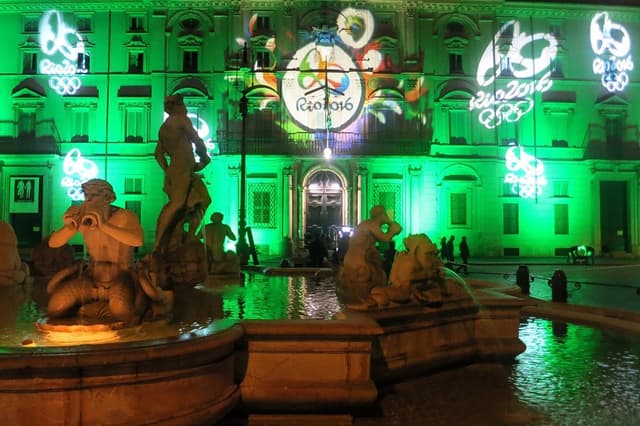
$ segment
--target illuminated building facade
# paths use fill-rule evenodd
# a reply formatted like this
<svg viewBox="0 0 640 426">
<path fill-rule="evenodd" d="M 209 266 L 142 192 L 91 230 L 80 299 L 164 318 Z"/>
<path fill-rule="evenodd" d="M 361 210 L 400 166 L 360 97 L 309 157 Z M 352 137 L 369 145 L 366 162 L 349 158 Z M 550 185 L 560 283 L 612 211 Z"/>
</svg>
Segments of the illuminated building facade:
<svg viewBox="0 0 640 426">
<path fill-rule="evenodd" d="M 537 2 L 484 1 L 428 2 L 390 0 L 373 2 L 156 0 L 136 1 L 0 1 L 0 24 L 5 29 L 4 58 L 0 65 L 0 176 L 0 216 L 13 224 L 25 248 L 60 226 L 63 211 L 79 197 L 79 183 L 95 176 L 110 180 L 118 196 L 116 204 L 136 211 L 141 216 L 147 249 L 153 244 L 156 218 L 165 201 L 161 171 L 153 157 L 165 94 L 183 94 L 193 122 L 208 145 L 214 161 L 203 172 L 213 201 L 205 217 L 219 210 L 231 226 L 237 229 L 240 194 L 241 145 L 246 149 L 246 219 L 260 254 L 288 255 L 291 242 L 299 246 L 306 230 L 315 225 L 332 234 L 363 220 L 372 206 L 381 203 L 404 228 L 403 235 L 424 232 L 435 240 L 448 235 L 467 236 L 475 255 L 564 256 L 568 247 L 587 243 L 602 252 L 639 254 L 640 246 L 640 89 L 637 46 L 632 41 L 640 35 L 640 8 L 606 5 L 572 5 Z M 244 123 L 239 108 L 243 97 L 249 104 Z"/>
</svg>

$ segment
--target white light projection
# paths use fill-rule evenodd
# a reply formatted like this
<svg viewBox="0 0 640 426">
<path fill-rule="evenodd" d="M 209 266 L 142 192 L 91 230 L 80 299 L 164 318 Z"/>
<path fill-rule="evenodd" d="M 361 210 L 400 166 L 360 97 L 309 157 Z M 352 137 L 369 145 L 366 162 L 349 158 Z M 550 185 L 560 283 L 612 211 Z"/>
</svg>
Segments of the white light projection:
<svg viewBox="0 0 640 426">
<path fill-rule="evenodd" d="M 88 56 L 85 51 L 84 40 L 79 33 L 64 22 L 62 14 L 54 9 L 45 13 L 40 21 L 39 32 L 39 39 L 42 52 L 48 57 L 39 62 L 39 70 L 41 74 L 49 75 L 49 86 L 61 95 L 71 95 L 77 92 L 81 86 L 81 82 L 77 74 L 88 73 Z"/>
<path fill-rule="evenodd" d="M 61 186 L 67 189 L 67 194 L 73 201 L 83 200 L 84 198 L 81 185 L 85 182 L 98 176 L 98 167 L 94 162 L 83 157 L 78 148 L 73 148 L 65 157 L 63 164 L 63 170 L 66 176 L 61 179 Z"/>
<path fill-rule="evenodd" d="M 281 95 L 288 112 L 295 123 L 307 131 L 330 130 L 341 130 L 350 124 L 360 113 L 364 100 L 364 86 L 360 68 L 343 46 L 353 49 L 360 49 L 368 43 L 373 33 L 374 22 L 372 13 L 363 9 L 346 8 L 338 15 L 336 28 L 314 29 L 315 41 L 307 44 L 298 50 L 288 65 L 282 81 Z M 358 22 L 360 31 L 351 31 L 352 22 Z"/>
<path fill-rule="evenodd" d="M 630 53 L 631 42 L 629 34 L 625 28 L 621 25 L 613 22 L 609 17 L 607 12 L 599 12 L 592 19 L 590 29 L 590 39 L 593 52 L 597 55 L 593 61 L 593 73 L 601 76 L 602 85 L 610 92 L 621 91 L 627 86 L 629 79 L 627 72 L 633 70 L 634 64 Z"/>
<path fill-rule="evenodd" d="M 534 104 L 533 95 L 537 92 L 546 92 L 552 87 L 551 66 L 557 54 L 558 41 L 551 33 L 541 33 L 529 34 L 520 31 L 520 23 L 514 19 L 503 25 L 495 35 L 493 41 L 486 48 L 479 62 L 477 73 L 477 82 L 483 88 L 489 88 L 486 92 L 481 90 L 470 100 L 469 107 L 470 111 L 481 110 L 477 118 L 485 127 L 491 129 L 499 126 L 504 122 L 517 122 L 523 116 L 532 110 Z M 514 76 L 512 80 L 497 87 L 496 78 L 504 75 Z"/>
<path fill-rule="evenodd" d="M 511 185 L 511 192 L 523 198 L 533 198 L 541 195 L 544 187 L 547 185 L 547 180 L 544 174 L 544 165 L 540 160 L 526 153 L 523 147 L 519 146 L 512 146 L 507 151 L 505 155 L 505 166 L 509 171 L 504 178 L 504 183 Z"/>
</svg>

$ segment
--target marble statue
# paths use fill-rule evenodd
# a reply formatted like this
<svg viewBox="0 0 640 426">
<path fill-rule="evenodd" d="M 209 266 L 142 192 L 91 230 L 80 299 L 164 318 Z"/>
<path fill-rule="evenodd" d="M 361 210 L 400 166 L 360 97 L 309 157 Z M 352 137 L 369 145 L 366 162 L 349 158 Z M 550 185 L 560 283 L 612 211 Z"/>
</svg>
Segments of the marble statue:
<svg viewBox="0 0 640 426">
<path fill-rule="evenodd" d="M 187 115 L 187 110 L 181 95 L 166 96 L 164 106 L 168 116 L 160 128 L 158 141 L 155 151 L 155 159 L 164 172 L 164 191 L 168 197 L 168 203 L 164 205 L 157 219 L 156 238 L 153 249 L 153 255 L 156 259 L 151 264 L 161 265 L 165 269 L 167 279 L 174 284 L 195 284 L 205 279 L 207 275 L 207 261 L 203 244 L 196 236 L 204 213 L 211 202 L 210 196 L 199 172 L 210 162 L 205 145 Z M 194 157 L 193 144 L 199 161 Z"/>
<path fill-rule="evenodd" d="M 356 227 L 349 241 L 349 245 L 344 258 L 343 265 L 339 273 L 339 294 L 346 303 L 365 297 L 373 287 L 386 285 L 387 277 L 383 268 L 383 260 L 376 246 L 376 242 L 390 242 L 392 238 L 401 232 L 401 226 L 389 218 L 383 206 L 379 205 L 372 207 L 370 213 L 370 218 L 363 221 Z M 382 225 L 387 225 L 388 229 L 383 232 Z"/>
<path fill-rule="evenodd" d="M 153 252 L 165 249 L 174 227 L 185 223 L 187 204 L 195 183 L 202 178 L 194 174 L 203 168 L 211 161 L 203 141 L 198 135 L 187 115 L 187 110 L 180 95 L 166 96 L 164 106 L 168 117 L 161 126 L 159 132 L 159 138 L 155 151 L 156 160 L 164 172 L 164 191 L 168 197 L 168 202 L 162 209 L 157 221 L 156 238 Z M 206 192 L 206 186 L 198 184 L 196 190 L 200 192 Z M 192 143 L 194 144 L 200 161 L 196 162 L 193 150 Z M 196 198 L 200 199 L 205 194 L 199 194 Z M 192 203 L 195 207 L 197 201 L 192 199 Z"/>
<path fill-rule="evenodd" d="M 223 223 L 224 215 L 219 212 L 214 212 L 210 218 L 211 222 L 204 227 L 204 237 L 208 251 L 209 269 L 209 273 L 217 275 L 236 274 L 240 274 L 240 263 L 238 255 L 232 251 L 224 251 L 224 245 L 225 241 L 228 237 L 231 241 L 236 241 L 236 236 L 228 225 Z"/>
<path fill-rule="evenodd" d="M 365 310 L 377 307 L 386 307 L 390 305 L 404 304 L 412 302 L 434 307 L 442 305 L 444 299 L 455 293 L 458 297 L 469 297 L 463 289 L 446 277 L 443 261 L 438 257 L 438 248 L 426 234 L 415 234 L 407 236 L 403 241 L 406 250 L 398 252 L 392 265 L 389 280 L 390 284 L 372 288 L 370 294 L 357 303 L 352 303 L 348 307 L 355 310 Z"/>
<path fill-rule="evenodd" d="M 88 265 L 78 262 L 56 273 L 47 284 L 47 291 L 50 295 L 47 310 L 50 319 L 78 316 L 102 321 L 136 323 L 146 317 L 168 312 L 172 301 L 172 292 L 161 289 L 157 275 L 144 266 L 137 271 L 133 263 L 133 249 L 143 245 L 143 232 L 137 214 L 110 204 L 116 199 L 112 186 L 103 179 L 93 179 L 81 184 L 85 199 L 82 204 L 69 207 L 63 216 L 63 226 L 52 233 L 49 239 L 49 245 L 54 248 L 63 246 L 78 232 L 82 235 L 89 257 Z"/>
<path fill-rule="evenodd" d="M 30 277 L 30 270 L 28 265 L 22 261 L 18 249 L 18 242 L 17 237 L 13 228 L 8 222 L 0 221 L 0 286 L 9 286 L 19 284 L 24 284 Z"/>
</svg>

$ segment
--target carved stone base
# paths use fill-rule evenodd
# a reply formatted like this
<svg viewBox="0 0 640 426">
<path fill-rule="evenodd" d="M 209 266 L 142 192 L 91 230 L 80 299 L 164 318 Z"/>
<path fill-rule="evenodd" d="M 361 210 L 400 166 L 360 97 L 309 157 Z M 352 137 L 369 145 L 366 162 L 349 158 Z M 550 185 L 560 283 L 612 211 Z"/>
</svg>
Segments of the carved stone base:
<svg viewBox="0 0 640 426">
<path fill-rule="evenodd" d="M 78 318 L 52 319 L 46 318 L 35 323 L 35 326 L 38 331 L 45 334 L 46 339 L 54 343 L 65 344 L 99 343 L 117 341 L 118 337 L 117 330 L 121 330 L 125 327 L 125 323 L 120 321 L 106 322 L 102 322 L 98 320 L 82 319 Z"/>
</svg>

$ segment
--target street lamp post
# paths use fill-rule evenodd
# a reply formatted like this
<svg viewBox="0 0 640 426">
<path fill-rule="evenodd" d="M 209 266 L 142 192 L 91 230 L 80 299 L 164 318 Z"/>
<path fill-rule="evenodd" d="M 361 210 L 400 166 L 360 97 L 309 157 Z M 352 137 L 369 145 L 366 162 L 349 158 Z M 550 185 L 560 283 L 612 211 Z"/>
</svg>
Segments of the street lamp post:
<svg viewBox="0 0 640 426">
<path fill-rule="evenodd" d="M 240 152 L 240 199 L 238 228 L 238 242 L 236 247 L 238 256 L 240 261 L 240 265 L 245 266 L 248 264 L 249 254 L 249 249 L 246 238 L 246 120 L 248 112 L 248 101 L 245 90 L 243 92 L 239 105 L 242 122 Z"/>
</svg>

